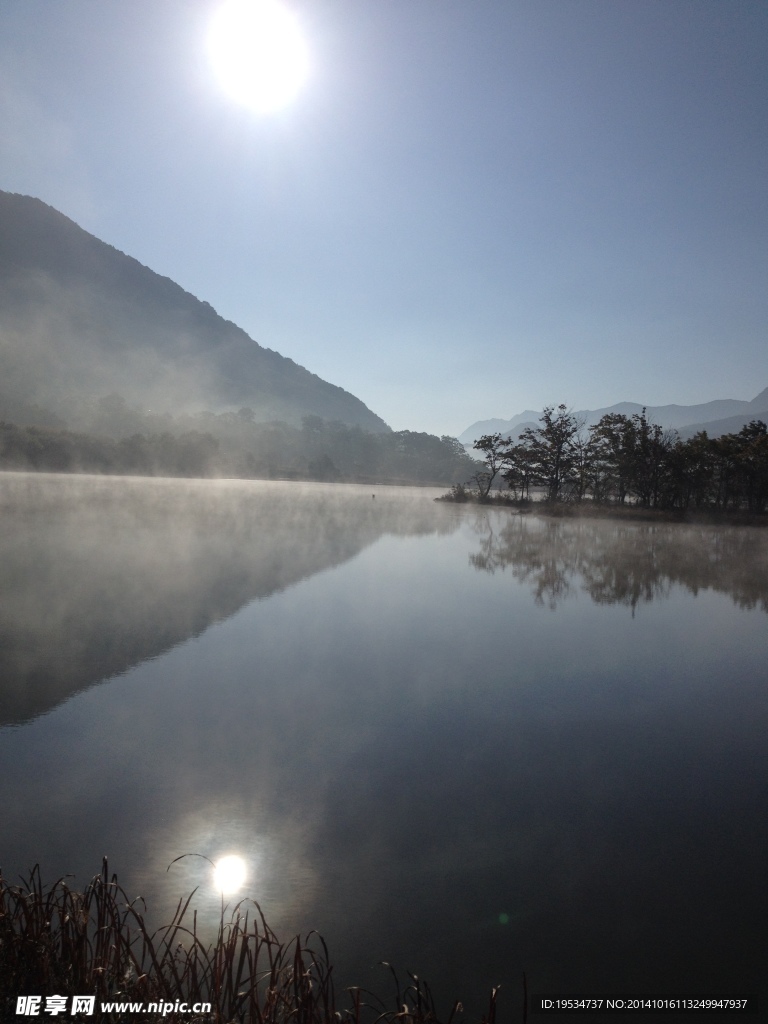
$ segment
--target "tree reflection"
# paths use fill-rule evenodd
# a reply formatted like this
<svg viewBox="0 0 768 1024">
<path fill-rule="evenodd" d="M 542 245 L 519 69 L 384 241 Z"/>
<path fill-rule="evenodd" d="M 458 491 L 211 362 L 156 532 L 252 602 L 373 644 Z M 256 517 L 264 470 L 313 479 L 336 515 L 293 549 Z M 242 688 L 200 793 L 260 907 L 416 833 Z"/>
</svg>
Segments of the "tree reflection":
<svg viewBox="0 0 768 1024">
<path fill-rule="evenodd" d="M 747 527 L 665 524 L 631 524 L 594 519 L 553 520 L 511 515 L 505 520 L 488 512 L 478 514 L 473 525 L 479 537 L 479 550 L 469 556 L 472 567 L 490 574 L 509 569 L 514 578 L 531 587 L 536 603 L 554 609 L 564 599 L 582 590 L 597 604 L 621 604 L 635 610 L 638 605 L 668 596 L 673 586 L 680 585 L 695 595 L 707 589 L 728 594 L 741 608 L 760 608 L 768 613 L 768 538 L 763 531 Z"/>
<path fill-rule="evenodd" d="M 536 603 L 545 604 L 552 609 L 571 591 L 571 577 L 575 570 L 565 559 L 573 553 L 560 551 L 543 537 L 538 536 L 528 529 L 528 522 L 520 516 L 513 516 L 500 531 L 495 532 L 488 515 L 476 522 L 476 529 L 481 538 L 480 551 L 470 555 L 470 563 L 479 570 L 491 573 L 511 567 L 513 576 L 521 582 L 532 586 Z M 544 524 L 549 529 L 557 524 L 549 522 Z"/>
</svg>

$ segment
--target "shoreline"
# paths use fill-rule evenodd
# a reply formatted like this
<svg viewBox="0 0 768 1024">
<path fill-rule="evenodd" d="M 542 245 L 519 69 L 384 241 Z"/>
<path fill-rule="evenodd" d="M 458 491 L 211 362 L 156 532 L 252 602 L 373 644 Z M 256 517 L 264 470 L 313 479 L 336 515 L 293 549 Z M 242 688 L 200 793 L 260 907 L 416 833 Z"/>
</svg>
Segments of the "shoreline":
<svg viewBox="0 0 768 1024">
<path fill-rule="evenodd" d="M 545 501 L 526 500 L 498 497 L 482 500 L 477 497 L 467 496 L 458 500 L 449 492 L 434 500 L 452 504 L 505 509 L 518 514 L 532 514 L 546 518 L 569 519 L 607 519 L 654 523 L 676 523 L 688 525 L 718 525 L 768 527 L 768 514 L 736 509 L 662 509 L 646 508 L 639 506 L 595 503 L 591 500 L 576 502 L 567 501 L 552 503 Z"/>
</svg>

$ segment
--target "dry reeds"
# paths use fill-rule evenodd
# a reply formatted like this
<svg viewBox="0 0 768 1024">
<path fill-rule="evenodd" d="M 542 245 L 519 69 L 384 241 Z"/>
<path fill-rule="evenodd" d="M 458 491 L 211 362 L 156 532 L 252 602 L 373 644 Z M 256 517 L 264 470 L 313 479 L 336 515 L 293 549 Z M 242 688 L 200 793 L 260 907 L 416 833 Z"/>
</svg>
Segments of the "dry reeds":
<svg viewBox="0 0 768 1024">
<path fill-rule="evenodd" d="M 72 890 L 64 877 L 45 887 L 37 865 L 21 885 L 12 885 L 0 875 L 0 1014 L 3 1020 L 15 1020 L 18 996 L 67 996 L 95 995 L 95 1015 L 81 1018 L 90 1021 L 200 1021 L 225 1024 L 441 1024 L 430 988 L 413 974 L 403 990 L 393 969 L 394 991 L 388 1005 L 362 988 L 346 988 L 338 1005 L 327 947 L 317 932 L 282 944 L 269 927 L 257 902 L 244 899 L 231 910 L 222 909 L 216 942 L 205 945 L 198 936 L 196 911 L 189 909 L 194 893 L 179 902 L 170 923 L 149 934 L 145 921 L 143 900 L 130 901 L 114 875 L 110 876 L 105 858 L 101 872 L 80 892 Z M 117 1011 L 104 1005 L 115 1001 L 166 1004 L 165 1013 Z M 480 1024 L 495 1024 L 496 989 Z M 463 1010 L 457 1001 L 443 1022 L 451 1024 Z M 209 1004 L 204 1013 L 188 1012 L 194 1004 Z M 187 1013 L 173 1011 L 181 1003 L 187 1004 Z"/>
</svg>

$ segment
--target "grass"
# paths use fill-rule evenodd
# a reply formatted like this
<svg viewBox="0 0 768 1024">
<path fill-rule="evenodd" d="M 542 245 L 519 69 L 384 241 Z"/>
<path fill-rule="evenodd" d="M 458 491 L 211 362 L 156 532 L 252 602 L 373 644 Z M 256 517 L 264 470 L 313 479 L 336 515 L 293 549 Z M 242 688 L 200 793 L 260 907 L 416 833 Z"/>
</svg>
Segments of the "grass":
<svg viewBox="0 0 768 1024">
<path fill-rule="evenodd" d="M 102 869 L 81 892 L 70 888 L 65 878 L 44 886 L 38 864 L 20 885 L 12 885 L 0 874 L 0 1019 L 17 1021 L 16 1000 L 19 995 L 66 996 L 69 1011 L 72 995 L 95 995 L 96 1013 L 81 1020 L 94 1022 L 143 1021 L 271 1024 L 454 1024 L 464 1011 L 458 1001 L 440 1018 L 429 986 L 411 973 L 404 988 L 389 964 L 391 995 L 387 1002 L 356 986 L 336 992 L 327 946 L 317 932 L 282 943 L 270 929 L 257 902 L 244 899 L 230 910 L 223 906 L 216 941 L 206 945 L 198 935 L 196 911 L 190 909 L 194 893 L 179 901 L 170 923 L 150 933 L 145 921 L 146 908 L 142 900 L 130 901 L 104 859 Z M 210 1012 L 196 1016 L 192 1013 L 104 1013 L 103 1002 L 116 1000 L 146 1003 L 210 1003 Z M 495 1024 L 497 989 L 493 989 L 480 1024 Z"/>
</svg>

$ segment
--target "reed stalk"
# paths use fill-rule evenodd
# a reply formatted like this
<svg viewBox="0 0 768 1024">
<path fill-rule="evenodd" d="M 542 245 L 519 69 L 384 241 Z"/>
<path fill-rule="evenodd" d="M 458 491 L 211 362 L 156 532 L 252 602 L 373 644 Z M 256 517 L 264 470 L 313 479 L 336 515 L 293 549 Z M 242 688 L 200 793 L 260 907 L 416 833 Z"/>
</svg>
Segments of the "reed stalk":
<svg viewBox="0 0 768 1024">
<path fill-rule="evenodd" d="M 103 1012 L 103 1002 L 210 1003 L 210 1012 L 196 1017 L 192 1014 L 130 1014 L 130 1020 L 193 1024 L 398 1024 L 457 1024 L 464 1008 L 456 1001 L 447 1015 L 439 1017 L 430 987 L 412 973 L 403 989 L 395 971 L 387 964 L 394 980 L 394 991 L 388 1002 L 356 986 L 336 992 L 327 945 L 316 932 L 282 943 L 269 927 L 256 900 L 242 900 L 230 910 L 223 905 L 216 942 L 206 945 L 198 935 L 197 914 L 191 906 L 194 893 L 179 901 L 169 923 L 150 933 L 145 920 L 146 908 L 142 900 L 130 900 L 104 859 L 101 871 L 80 892 L 71 888 L 65 877 L 44 886 L 38 864 L 18 886 L 10 883 L 0 874 L 0 1019 L 17 1021 L 16 1000 L 21 995 L 66 996 L 95 995 L 96 1014 L 81 1019 L 106 1024 L 129 1018 Z M 479 1024 L 495 1024 L 497 989 L 493 990 Z"/>
</svg>

